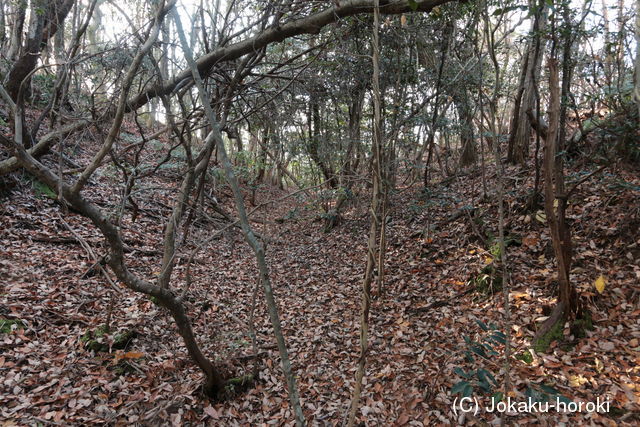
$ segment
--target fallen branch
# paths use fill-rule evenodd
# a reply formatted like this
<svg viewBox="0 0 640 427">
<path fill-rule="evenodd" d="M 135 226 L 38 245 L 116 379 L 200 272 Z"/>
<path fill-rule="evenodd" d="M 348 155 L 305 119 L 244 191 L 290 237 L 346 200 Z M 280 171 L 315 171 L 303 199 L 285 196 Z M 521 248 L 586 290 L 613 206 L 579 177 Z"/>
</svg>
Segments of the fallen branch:
<svg viewBox="0 0 640 427">
<path fill-rule="evenodd" d="M 49 243 L 62 244 L 80 244 L 78 240 L 74 238 L 69 237 L 51 236 L 53 237 L 47 236 L 36 235 L 31 237 L 31 240 L 35 242 Z"/>
<path fill-rule="evenodd" d="M 424 307 L 419 307 L 410 309 L 409 311 L 414 313 L 418 313 L 430 311 L 431 309 L 436 308 L 443 307 L 451 304 L 455 300 L 464 296 L 474 291 L 471 287 L 470 289 L 446 299 L 442 300 L 436 301 Z"/>
<path fill-rule="evenodd" d="M 71 134 L 80 130 L 90 125 L 91 122 L 87 120 L 80 120 L 76 122 L 62 127 L 42 137 L 38 143 L 31 148 L 26 152 L 35 158 L 37 158 L 48 152 L 51 146 L 57 142 Z M 16 171 L 21 167 L 16 157 L 12 157 L 0 162 L 0 176 Z M 2 144 L 9 147 L 12 143 L 10 141 L 6 141 Z M 9 140 L 5 135 L 0 135 L 0 139 Z"/>
<path fill-rule="evenodd" d="M 575 183 L 572 188 L 568 191 L 566 195 L 567 199 L 576 191 L 578 187 L 589 179 L 596 174 L 602 171 L 608 167 L 608 165 L 604 165 L 599 168 L 593 171 Z"/>
<path fill-rule="evenodd" d="M 31 241 L 37 242 L 59 244 L 78 244 L 82 246 L 86 249 L 83 243 L 75 237 L 55 236 L 51 236 L 37 235 L 31 237 Z M 139 253 L 145 255 L 158 255 L 162 254 L 162 251 L 155 249 L 149 249 L 137 248 L 127 245 L 123 245 L 124 252 L 129 253 Z M 87 242 L 85 239 L 84 241 L 86 244 Z M 72 232 L 74 235 L 76 234 Z"/>
</svg>

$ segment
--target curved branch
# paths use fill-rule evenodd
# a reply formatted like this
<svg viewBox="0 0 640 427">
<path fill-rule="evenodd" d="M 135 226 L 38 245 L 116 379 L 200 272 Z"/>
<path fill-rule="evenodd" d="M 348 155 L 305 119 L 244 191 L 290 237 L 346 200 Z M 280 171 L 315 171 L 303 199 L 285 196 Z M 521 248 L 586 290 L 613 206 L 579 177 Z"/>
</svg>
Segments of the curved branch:
<svg viewBox="0 0 640 427">
<path fill-rule="evenodd" d="M 199 73 L 203 76 L 208 75 L 213 66 L 220 62 L 231 61 L 252 52 L 263 48 L 273 43 L 277 43 L 293 36 L 305 34 L 317 34 L 324 27 L 348 16 L 373 13 L 374 7 L 374 0 L 351 0 L 349 1 L 341 1 L 339 6 L 332 7 L 304 18 L 298 19 L 280 26 L 266 29 L 255 36 L 233 44 L 220 47 L 196 60 L 196 66 Z M 128 103 L 129 111 L 136 110 L 157 96 L 170 94 L 180 86 L 192 81 L 193 78 L 189 67 L 176 75 L 166 84 L 154 86 L 130 99 Z M 380 13 L 389 15 L 413 12 L 429 12 L 435 7 L 455 0 L 417 0 L 413 2 L 405 0 L 381 2 Z M 414 8 L 409 4 L 415 4 Z"/>
<path fill-rule="evenodd" d="M 266 29 L 255 36 L 233 44 L 220 47 L 196 60 L 196 66 L 201 75 L 207 75 L 215 64 L 233 60 L 274 43 L 280 42 L 290 37 L 305 34 L 316 34 L 324 27 L 346 17 L 360 14 L 373 13 L 373 0 L 352 0 L 340 2 L 340 6 L 329 8 L 315 14 L 288 23 L 281 26 Z M 144 91 L 126 101 L 125 112 L 135 111 L 157 97 L 171 94 L 180 88 L 191 84 L 193 80 L 191 72 L 189 67 L 176 75 L 166 83 L 159 84 Z M 430 12 L 434 7 L 457 0 L 416 0 L 412 3 L 408 0 L 381 1 L 380 13 L 388 15 L 415 12 Z M 20 167 L 18 161 L 13 157 L 0 163 L 0 176 L 13 171 Z M 36 156 L 43 153 L 55 140 L 48 139 L 46 144 L 36 144 L 42 148 L 30 154 Z M 77 126 L 75 130 L 79 130 L 84 126 Z M 416 4 L 412 8 L 411 3 Z"/>
</svg>

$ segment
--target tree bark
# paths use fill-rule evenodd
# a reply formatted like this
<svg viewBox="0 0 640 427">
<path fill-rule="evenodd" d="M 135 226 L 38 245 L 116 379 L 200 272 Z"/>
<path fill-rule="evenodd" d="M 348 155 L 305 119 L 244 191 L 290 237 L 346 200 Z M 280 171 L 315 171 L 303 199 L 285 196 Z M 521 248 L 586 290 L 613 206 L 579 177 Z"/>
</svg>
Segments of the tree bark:
<svg viewBox="0 0 640 427">
<path fill-rule="evenodd" d="M 350 101 L 348 105 L 348 139 L 344 157 L 344 165 L 339 174 L 337 185 L 340 189 L 337 196 L 334 207 L 327 212 L 327 216 L 325 222 L 324 231 L 329 232 L 342 221 L 341 214 L 342 209 L 351 196 L 353 185 L 353 179 L 356 172 L 357 162 L 355 158 L 355 154 L 359 149 L 361 134 L 361 130 L 362 112 L 364 104 L 364 97 L 367 86 L 363 81 L 357 81 L 349 92 L 350 96 Z"/>
<path fill-rule="evenodd" d="M 58 23 L 63 21 L 73 5 L 74 0 L 60 0 L 50 3 L 44 0 L 37 0 L 33 2 L 30 14 L 28 37 L 17 58 L 8 74 L 5 86 L 5 88 L 15 103 L 18 99 L 18 93 L 24 80 L 35 68 L 41 52 L 45 44 L 44 42 L 54 35 L 58 28 Z"/>
<path fill-rule="evenodd" d="M 13 3 L 12 14 L 14 17 L 10 25 L 11 30 L 8 48 L 6 52 L 6 56 L 9 61 L 15 61 L 22 45 L 22 41 L 24 26 L 24 22 L 26 18 L 26 11 L 28 4 L 27 0 L 19 0 Z"/>
<path fill-rule="evenodd" d="M 467 93 L 465 89 L 464 92 L 457 96 L 454 96 L 454 101 L 458 114 L 458 119 L 460 131 L 460 142 L 462 150 L 460 158 L 460 166 L 468 166 L 474 164 L 477 159 L 477 150 L 475 140 L 474 141 L 475 135 L 473 127 L 473 112 L 467 100 Z"/>
<path fill-rule="evenodd" d="M 535 108 L 536 98 L 536 88 L 539 78 L 543 54 L 541 47 L 542 33 L 546 26 L 547 9 L 546 3 L 542 1 L 542 5 L 538 6 L 530 33 L 530 39 L 527 50 L 524 54 L 521 79 L 514 106 L 508 143 L 507 161 L 511 163 L 524 164 L 528 155 L 532 131 L 531 124 L 527 115 L 527 111 Z"/>
<path fill-rule="evenodd" d="M 360 14 L 373 13 L 373 0 L 351 0 L 339 2 L 335 7 L 330 7 L 322 11 L 300 19 L 295 20 L 280 26 L 271 27 L 262 31 L 257 35 L 236 43 L 219 47 L 197 59 L 196 64 L 199 72 L 203 75 L 208 75 L 214 65 L 220 62 L 231 61 L 265 47 L 272 43 L 276 43 L 297 35 L 306 34 L 316 34 L 324 27 L 346 17 Z M 156 85 L 144 90 L 128 99 L 126 103 L 126 112 L 135 111 L 158 96 L 168 95 L 192 82 L 191 70 L 187 69 L 179 72 L 167 82 L 161 82 Z M 433 8 L 457 0 L 402 0 L 396 2 L 388 3 L 380 7 L 380 14 L 396 14 L 416 12 L 430 12 Z M 96 8 L 96 21 L 99 21 L 100 11 Z M 360 158 L 361 153 L 357 151 L 357 162 Z M 89 30 L 90 39 L 93 31 Z"/>
<path fill-rule="evenodd" d="M 551 235 L 554 252 L 557 261 L 559 290 L 558 302 L 551 315 L 537 333 L 537 337 L 543 336 L 559 321 L 572 319 L 577 309 L 577 298 L 569 276 L 572 259 L 572 248 L 570 231 L 566 221 L 567 196 L 564 185 L 563 157 L 559 152 L 559 139 L 560 93 L 557 63 L 552 58 L 549 62 L 550 75 L 549 80 L 550 99 L 549 103 L 549 124 L 544 146 L 544 179 L 545 211 Z"/>
<path fill-rule="evenodd" d="M 384 157 L 382 139 L 381 118 L 381 97 L 379 81 L 380 71 L 379 57 L 380 53 L 379 40 L 380 13 L 379 8 L 379 0 L 374 0 L 374 16 L 372 34 L 372 86 L 374 117 L 373 121 L 372 172 L 373 187 L 372 191 L 370 215 L 370 225 L 367 250 L 367 261 L 362 286 L 362 293 L 360 327 L 360 348 L 354 389 L 347 424 L 350 427 L 354 426 L 357 412 L 359 407 L 368 350 L 369 315 L 371 303 L 371 285 L 374 279 L 373 274 L 376 261 L 376 248 L 378 231 L 380 227 L 382 210 L 382 172 L 384 168 L 383 161 Z"/>
<path fill-rule="evenodd" d="M 427 139 L 421 148 L 416 159 L 416 163 L 420 165 L 425 148 L 428 150 L 427 159 L 424 166 L 423 179 L 423 185 L 426 190 L 431 180 L 430 171 L 430 166 L 435 148 L 435 134 L 437 127 L 437 122 L 439 115 L 439 106 L 444 68 L 449 48 L 449 42 L 452 33 L 451 24 L 447 23 L 444 36 L 442 42 L 441 52 L 435 89 L 434 105 L 431 117 L 429 133 Z M 426 61 L 423 61 L 424 65 L 426 66 Z"/>
<path fill-rule="evenodd" d="M 635 33 L 636 47 L 635 70 L 635 79 L 634 96 L 638 109 L 638 124 L 640 127 L 640 0 L 636 0 L 636 10 Z"/>
<path fill-rule="evenodd" d="M 322 137 L 322 122 L 317 90 L 313 92 L 310 97 L 310 114 L 308 118 L 309 122 L 309 132 L 310 130 L 308 149 L 310 157 L 320 169 L 329 189 L 336 189 L 338 184 L 337 178 L 329 161 L 328 161 L 320 150 L 320 148 Z"/>
</svg>

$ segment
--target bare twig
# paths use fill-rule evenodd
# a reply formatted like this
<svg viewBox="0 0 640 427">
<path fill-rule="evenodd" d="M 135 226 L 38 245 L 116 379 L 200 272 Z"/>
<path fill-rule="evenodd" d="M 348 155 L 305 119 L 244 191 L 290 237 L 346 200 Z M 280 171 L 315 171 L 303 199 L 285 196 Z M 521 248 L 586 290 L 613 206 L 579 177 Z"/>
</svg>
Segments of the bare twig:
<svg viewBox="0 0 640 427">
<path fill-rule="evenodd" d="M 83 248 L 89 256 L 89 257 L 94 264 L 91 268 L 97 267 L 103 275 L 111 288 L 120 294 L 124 293 L 113 281 L 103 266 L 104 262 L 104 256 L 98 257 L 84 238 L 79 234 L 58 214 L 58 217 L 61 222 L 72 234 L 77 241 Z M 82 277 L 88 273 L 86 272 L 79 277 Z"/>
</svg>

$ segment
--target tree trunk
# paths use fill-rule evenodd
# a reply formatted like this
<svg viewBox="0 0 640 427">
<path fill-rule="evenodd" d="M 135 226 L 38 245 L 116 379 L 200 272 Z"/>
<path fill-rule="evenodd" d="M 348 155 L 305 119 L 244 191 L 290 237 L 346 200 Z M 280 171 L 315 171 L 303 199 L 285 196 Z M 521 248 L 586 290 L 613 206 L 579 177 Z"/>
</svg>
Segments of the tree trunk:
<svg viewBox="0 0 640 427">
<path fill-rule="evenodd" d="M 428 150 L 427 159 L 424 166 L 423 179 L 423 185 L 426 190 L 428 188 L 430 180 L 430 164 L 433 156 L 435 141 L 435 134 L 437 127 L 437 121 L 439 113 L 439 105 L 443 74 L 445 63 L 447 58 L 447 54 L 449 50 L 449 42 L 452 32 L 451 25 L 448 23 L 445 29 L 445 37 L 443 37 L 440 60 L 438 69 L 438 73 L 435 88 L 435 96 L 434 105 L 432 113 L 428 138 L 420 150 L 415 162 L 419 164 L 422 158 L 425 148 Z M 426 65 L 426 61 L 423 61 L 423 65 Z"/>
<path fill-rule="evenodd" d="M 374 18 L 372 36 L 372 61 L 373 65 L 372 84 L 374 116 L 373 124 L 372 169 L 372 176 L 373 184 L 370 215 L 370 225 L 367 252 L 367 261 L 362 286 L 362 294 L 360 328 L 360 351 L 355 383 L 347 425 L 353 427 L 360 402 L 363 378 L 365 373 L 366 359 L 369 347 L 368 346 L 369 314 L 371 302 L 371 285 L 374 279 L 373 273 L 376 262 L 376 252 L 377 236 L 381 221 L 382 199 L 382 178 L 381 174 L 384 169 L 383 161 L 384 157 L 382 140 L 381 117 L 381 105 L 379 81 L 380 70 L 379 59 L 379 29 L 380 23 L 379 0 L 374 0 Z"/>
<path fill-rule="evenodd" d="M 325 159 L 320 150 L 320 146 L 322 137 L 321 129 L 322 123 L 319 103 L 316 94 L 312 94 L 310 104 L 310 114 L 308 118 L 309 122 L 310 139 L 309 142 L 308 149 L 310 157 L 319 168 L 326 182 L 329 189 L 336 189 L 339 184 L 329 161 Z"/>
<path fill-rule="evenodd" d="M 6 56 L 9 61 L 14 61 L 16 60 L 22 45 L 22 40 L 24 28 L 24 24 L 26 17 L 26 11 L 28 4 L 27 0 L 19 0 L 14 3 L 12 10 L 13 19 L 10 27 L 10 37 L 7 51 L 6 52 Z"/>
<path fill-rule="evenodd" d="M 272 288 L 267 265 L 264 246 L 257 239 L 249 223 L 241 190 L 234 173 L 233 166 L 226 152 L 220 128 L 211 105 L 211 101 L 205 91 L 203 82 L 189 47 L 177 12 L 173 10 L 173 16 L 184 53 L 198 91 L 199 98 L 204 108 L 207 119 L 212 129 L 212 133 L 221 158 L 228 184 L 231 186 L 240 222 L 245 238 L 252 249 L 255 255 L 259 271 L 259 279 L 263 286 L 269 315 L 276 339 L 282 363 L 283 372 L 287 381 L 290 401 L 295 417 L 297 426 L 305 426 L 305 421 L 300 402 L 295 378 L 290 363 L 288 352 L 279 317 L 278 310 Z"/>
<path fill-rule="evenodd" d="M 272 131 L 271 127 L 268 123 L 265 128 L 264 135 L 264 143 L 256 145 L 256 149 L 258 152 L 257 160 L 257 164 L 258 172 L 256 178 L 256 184 L 264 181 L 266 169 L 267 159 L 267 152 L 269 148 L 272 136 Z"/>
<path fill-rule="evenodd" d="M 457 109 L 460 132 L 460 142 L 462 150 L 460 160 L 460 166 L 466 166 L 471 165 L 475 163 L 477 159 L 477 150 L 474 138 L 473 119 L 473 112 L 467 100 L 467 94 L 466 90 L 459 96 L 454 96 L 454 103 Z"/>
<path fill-rule="evenodd" d="M 577 299 L 569 275 L 571 267 L 572 255 L 571 235 L 566 220 L 567 197 L 564 186 L 563 161 L 563 156 L 559 154 L 559 147 L 562 142 L 559 138 L 560 94 L 557 64 L 555 60 L 549 60 L 550 79 L 550 91 L 549 124 L 544 146 L 544 179 L 545 211 L 551 234 L 553 246 L 558 268 L 558 279 L 559 291 L 558 302 L 551 315 L 538 332 L 537 338 L 541 337 L 550 331 L 556 323 L 573 318 L 577 310 Z"/>
<path fill-rule="evenodd" d="M 7 25 L 5 13 L 5 4 L 4 0 L 0 0 L 0 52 L 5 53 L 5 44 L 7 37 L 6 31 Z"/>
<path fill-rule="evenodd" d="M 54 35 L 58 29 L 58 24 L 64 21 L 73 4 L 74 0 L 60 0 L 50 3 L 44 0 L 35 0 L 32 4 L 30 14 L 30 18 L 28 36 L 24 46 L 19 50 L 19 54 L 7 76 L 5 87 L 12 99 L 16 102 L 19 90 L 23 81 L 35 68 L 41 52 L 45 44 L 44 42 Z M 25 87 L 29 84 L 25 81 Z"/>
<path fill-rule="evenodd" d="M 527 111 L 535 108 L 537 84 L 539 78 L 543 54 L 541 48 L 542 31 L 545 29 L 547 13 L 546 3 L 542 3 L 537 9 L 530 33 L 530 39 L 527 50 L 523 56 L 523 64 L 519 90 L 516 96 L 511 123 L 508 145 L 507 161 L 511 163 L 524 164 L 528 155 L 532 129 L 528 116 Z"/>
<path fill-rule="evenodd" d="M 46 45 L 46 41 L 56 33 L 60 23 L 64 21 L 73 4 L 73 0 L 60 0 L 49 3 L 44 0 L 34 0 L 31 5 L 28 34 L 24 46 L 20 46 L 21 34 L 13 38 L 9 54 L 13 56 L 14 48 L 18 49 L 15 56 L 16 58 L 8 73 L 4 87 L 14 103 L 21 104 L 23 99 L 29 99 L 31 91 L 31 74 L 35 69 L 42 50 Z M 26 148 L 30 148 L 35 142 L 31 138 L 23 116 L 19 120 L 23 125 L 22 133 L 25 137 L 23 142 Z M 26 1 L 17 5 L 17 24 L 21 24 L 24 20 Z M 11 117 L 11 127 L 16 123 L 16 117 Z M 24 110 L 20 107 L 17 111 L 24 115 Z"/>
<path fill-rule="evenodd" d="M 358 82 L 352 93 L 348 114 L 349 114 L 348 133 L 349 139 L 345 156 L 345 164 L 344 171 L 342 175 L 342 185 L 350 188 L 351 175 L 356 172 L 353 168 L 355 163 L 353 157 L 360 143 L 361 135 L 361 129 L 362 111 L 364 103 L 364 97 L 366 89 L 364 82 Z"/>
<path fill-rule="evenodd" d="M 351 102 L 348 107 L 349 120 L 348 127 L 348 135 L 349 139 L 345 155 L 344 166 L 339 178 L 339 184 L 342 189 L 338 193 L 334 207 L 327 212 L 324 231 L 329 233 L 341 220 L 341 211 L 349 198 L 353 187 L 353 176 L 356 172 L 357 162 L 354 158 L 354 151 L 357 153 L 360 144 L 362 111 L 364 103 L 364 98 L 366 86 L 363 82 L 358 82 L 352 92 Z"/>
<path fill-rule="evenodd" d="M 636 0 L 636 10 L 635 33 L 636 47 L 635 70 L 635 79 L 634 96 L 638 109 L 638 125 L 640 128 L 640 0 Z"/>
</svg>

